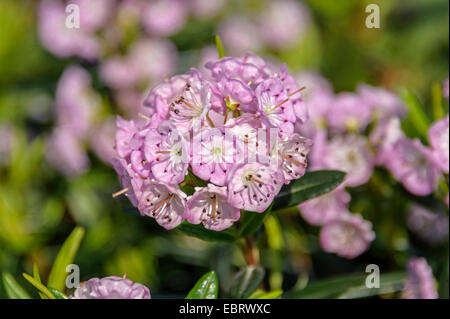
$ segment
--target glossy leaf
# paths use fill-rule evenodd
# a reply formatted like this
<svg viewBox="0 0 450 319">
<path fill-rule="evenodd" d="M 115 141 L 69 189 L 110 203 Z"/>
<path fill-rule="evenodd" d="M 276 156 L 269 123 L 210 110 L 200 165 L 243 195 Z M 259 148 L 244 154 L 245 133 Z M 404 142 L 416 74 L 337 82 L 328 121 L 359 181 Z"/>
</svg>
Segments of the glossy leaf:
<svg viewBox="0 0 450 319">
<path fill-rule="evenodd" d="M 233 279 L 230 290 L 230 294 L 232 298 L 245 299 L 249 297 L 259 286 L 263 280 L 265 272 L 263 268 L 253 266 L 249 266 L 237 273 Z"/>
<path fill-rule="evenodd" d="M 68 264 L 72 264 L 79 247 L 82 239 L 84 235 L 85 231 L 82 227 L 77 226 L 72 232 L 69 236 L 64 243 L 57 256 L 49 276 L 48 282 L 48 286 L 49 286 L 61 291 L 65 289 L 65 280 L 67 276 L 66 268 Z"/>
<path fill-rule="evenodd" d="M 217 299 L 218 295 L 218 290 L 219 286 L 218 282 L 218 278 L 215 271 L 210 271 L 201 277 L 194 286 L 189 293 L 185 299 Z"/>
<path fill-rule="evenodd" d="M 199 224 L 191 224 L 187 222 L 184 222 L 175 229 L 184 234 L 201 239 L 207 241 L 231 242 L 235 241 L 235 236 L 231 230 L 217 231 L 210 230 L 206 229 L 203 225 Z"/>
<path fill-rule="evenodd" d="M 295 206 L 305 201 L 319 196 L 331 191 L 343 182 L 346 174 L 344 172 L 328 170 L 322 170 L 320 171 L 316 171 L 308 172 L 301 178 L 290 183 L 290 184 L 283 187 L 280 192 L 275 198 L 272 210 L 278 210 Z"/>
<path fill-rule="evenodd" d="M 51 287 L 48 287 L 48 290 L 54 295 L 56 299 L 68 299 L 68 296 L 56 289 Z"/>
<path fill-rule="evenodd" d="M 6 293 L 9 299 L 31 299 L 31 298 L 24 288 L 17 282 L 11 274 L 7 273 L 3 273 L 2 276 L 3 285 Z"/>
</svg>

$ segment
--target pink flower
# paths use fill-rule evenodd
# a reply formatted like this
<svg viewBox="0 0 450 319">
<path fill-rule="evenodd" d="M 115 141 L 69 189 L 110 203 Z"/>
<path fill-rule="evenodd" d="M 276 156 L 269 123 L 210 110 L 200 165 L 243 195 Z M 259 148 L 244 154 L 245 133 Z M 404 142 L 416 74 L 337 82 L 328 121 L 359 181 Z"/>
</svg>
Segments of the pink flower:
<svg viewBox="0 0 450 319">
<path fill-rule="evenodd" d="M 191 163 L 192 170 L 195 175 L 206 181 L 210 181 L 215 184 L 222 186 L 226 184 L 227 176 L 230 172 L 235 159 L 234 149 L 234 141 L 225 138 L 225 134 L 218 130 L 206 130 L 204 133 L 194 137 L 194 146 L 193 157 Z"/>
<path fill-rule="evenodd" d="M 170 186 L 153 180 L 143 184 L 142 193 L 139 198 L 138 208 L 142 215 L 145 215 L 153 218 L 163 227 L 168 230 L 175 228 L 184 221 L 184 215 L 186 196 L 177 186 Z"/>
<path fill-rule="evenodd" d="M 328 193 L 300 204 L 298 207 L 302 216 L 309 224 L 317 226 L 322 226 L 340 217 L 348 212 L 348 204 L 350 201 L 350 196 L 343 187 L 341 187 Z"/>
<path fill-rule="evenodd" d="M 115 140 L 115 146 L 117 153 L 121 158 L 125 158 L 131 154 L 132 150 L 136 148 L 134 145 L 130 144 L 134 135 L 138 133 L 138 127 L 134 121 L 127 121 L 118 116 L 116 122 L 117 130 Z"/>
<path fill-rule="evenodd" d="M 412 140 L 405 138 L 401 138 L 394 145 L 389 159 L 386 164 L 387 167 L 397 180 L 402 183 L 407 190 L 413 194 L 419 196 L 425 196 L 432 193 L 439 174 L 433 163 L 433 154 L 431 150 L 424 146 L 422 144 L 418 139 Z"/>
<path fill-rule="evenodd" d="M 328 123 L 332 129 L 341 132 L 348 130 L 351 131 L 363 131 L 369 123 L 371 119 L 371 110 L 367 102 L 355 94 L 345 92 L 337 95 L 333 104 L 328 113 Z"/>
<path fill-rule="evenodd" d="M 217 15 L 224 6 L 226 4 L 226 0 L 188 0 L 190 1 L 191 11 L 194 16 L 203 19 L 212 18 Z"/>
<path fill-rule="evenodd" d="M 429 137 L 429 141 L 431 145 L 433 152 L 435 160 L 436 165 L 445 173 L 449 173 L 449 117 L 447 114 L 447 117 L 438 121 L 431 126 L 428 133 Z"/>
<path fill-rule="evenodd" d="M 260 28 L 259 29 L 261 37 L 271 46 L 277 48 L 286 48 L 298 43 L 306 32 L 311 22 L 310 16 L 307 7 L 299 2 L 290 0 L 282 0 L 280 1 L 271 1 L 264 9 L 259 19 Z"/>
<path fill-rule="evenodd" d="M 358 94 L 370 107 L 377 118 L 394 117 L 401 117 L 405 116 L 407 112 L 406 107 L 402 100 L 396 95 L 389 91 L 382 88 L 374 87 L 364 84 L 358 86 L 357 90 Z"/>
<path fill-rule="evenodd" d="M 55 102 L 56 114 L 56 118 L 59 126 L 63 127 L 79 138 L 85 137 L 92 125 L 93 119 L 99 107 L 100 103 L 99 97 L 94 93 L 91 87 L 91 79 L 89 73 L 79 66 L 69 66 L 64 72 L 58 82 L 56 90 L 56 98 Z"/>
<path fill-rule="evenodd" d="M 47 141 L 47 151 L 46 155 L 48 160 L 57 169 L 65 175 L 70 176 L 75 176 L 83 173 L 89 168 L 89 160 L 87 155 L 81 144 L 80 140 L 76 138 L 72 132 L 64 128 L 55 128 Z"/>
<path fill-rule="evenodd" d="M 234 57 L 225 57 L 213 62 L 209 62 L 204 66 L 211 71 L 212 76 L 216 81 L 220 81 L 223 76 L 232 79 L 238 79 L 249 86 L 253 89 L 259 84 L 270 76 L 270 71 L 263 60 L 252 54 L 248 53 L 241 57 L 238 58 Z"/>
<path fill-rule="evenodd" d="M 105 25 L 110 17 L 113 9 L 115 5 L 115 0 L 94 0 L 96 1 L 88 0 L 72 0 L 69 2 L 79 6 L 80 10 L 80 27 L 83 31 L 92 32 L 97 31 Z"/>
<path fill-rule="evenodd" d="M 170 103 L 170 114 L 172 122 L 176 125 L 177 129 L 183 134 L 187 133 L 194 127 L 200 127 L 202 124 L 207 123 L 207 115 L 211 107 L 211 89 L 210 84 L 202 79 L 197 69 L 190 72 L 193 76 L 188 81 L 182 93 L 175 100 Z"/>
<path fill-rule="evenodd" d="M 132 168 L 130 163 L 129 163 L 124 159 L 115 158 L 112 160 L 112 164 L 116 172 L 119 176 L 123 190 L 118 193 L 124 193 L 128 198 L 132 204 L 136 207 L 138 206 L 138 199 L 142 193 L 141 187 L 142 188 L 144 181 Z"/>
<path fill-rule="evenodd" d="M 259 84 L 256 90 L 256 95 L 258 102 L 258 111 L 262 118 L 264 124 L 269 127 L 276 127 L 281 129 L 286 137 L 287 136 L 292 133 L 294 128 L 292 123 L 296 122 L 296 117 L 294 112 L 292 103 L 288 94 L 282 82 L 276 78 L 270 78 Z"/>
<path fill-rule="evenodd" d="M 280 190 L 284 182 L 284 178 L 282 172 L 272 167 L 257 163 L 238 165 L 229 176 L 228 185 L 228 202 L 233 206 L 240 209 L 257 212 L 262 212 L 266 210 Z"/>
<path fill-rule="evenodd" d="M 404 138 L 404 134 L 402 130 L 401 125 L 399 118 L 393 117 L 395 118 L 389 118 L 381 119 L 377 124 L 377 125 L 370 135 L 369 138 L 372 147 L 374 147 L 376 152 L 375 163 L 379 165 L 384 165 L 390 160 L 390 156 L 392 149 L 395 144 L 399 139 Z"/>
<path fill-rule="evenodd" d="M 225 76 L 223 76 L 217 84 L 212 89 L 214 99 L 215 97 L 215 102 L 213 105 L 217 110 L 224 109 L 231 110 L 233 111 L 238 109 L 244 112 L 255 112 L 256 108 L 256 101 L 254 92 L 248 85 L 244 83 L 239 79 L 230 79 Z"/>
<path fill-rule="evenodd" d="M 322 168 L 340 170 L 346 172 L 347 174 L 344 184 L 351 187 L 355 187 L 364 184 L 369 181 L 373 171 L 373 157 L 368 147 L 366 138 L 363 136 L 353 135 L 341 136 L 339 135 L 332 138 L 325 147 L 326 155 L 321 159 L 322 163 Z"/>
<path fill-rule="evenodd" d="M 435 286 L 436 285 L 435 280 L 433 276 L 432 269 L 424 258 L 412 257 L 407 264 L 407 268 L 408 276 L 404 285 L 404 289 L 402 295 L 403 299 L 437 299 L 438 295 Z"/>
<path fill-rule="evenodd" d="M 114 276 L 102 278 L 92 278 L 85 282 L 81 283 L 79 287 L 75 291 L 73 297 L 70 299 L 149 299 L 151 298 L 149 289 L 141 284 L 132 282 L 131 280 Z"/>
<path fill-rule="evenodd" d="M 365 221 L 360 215 L 346 213 L 341 215 L 337 218 L 325 224 L 321 230 L 319 236 L 320 244 L 324 251 L 330 253 L 334 253 L 343 258 L 352 259 L 360 255 L 367 250 L 370 244 L 375 239 L 375 234 L 372 230 L 372 225 L 369 221 Z"/>
<path fill-rule="evenodd" d="M 184 25 L 187 19 L 188 13 L 188 9 L 184 1 L 180 0 L 155 0 L 147 3 L 142 14 L 142 21 L 146 30 L 149 34 L 162 37 L 169 36 L 178 32 Z"/>
<path fill-rule="evenodd" d="M 289 74 L 286 65 L 283 65 L 280 72 L 278 76 L 282 82 L 288 94 L 288 97 L 292 104 L 292 108 L 295 114 L 297 120 L 293 122 L 301 124 L 305 124 L 309 118 L 309 115 L 307 106 L 303 100 L 301 91 L 306 88 L 300 86 L 294 77 Z"/>
<path fill-rule="evenodd" d="M 229 53 L 230 54 L 241 54 L 248 51 L 256 52 L 260 50 L 263 46 L 262 40 L 259 34 L 256 22 L 251 20 L 248 16 L 237 14 L 224 21 L 219 25 L 218 32 L 223 41 L 224 45 Z"/>
<path fill-rule="evenodd" d="M 146 161 L 151 164 L 151 171 L 156 179 L 164 183 L 171 184 L 177 184 L 182 182 L 188 170 L 189 160 L 189 151 L 187 143 L 182 136 L 178 134 L 177 130 L 173 124 L 165 120 L 157 129 L 150 129 L 146 135 L 144 145 L 143 147 Z"/>
<path fill-rule="evenodd" d="M 48 50 L 57 56 L 63 58 L 67 58 L 73 56 L 77 56 L 89 60 L 95 60 L 99 55 L 101 50 L 97 39 L 80 25 L 80 28 L 68 28 L 65 24 L 67 16 L 65 12 L 65 6 L 60 0 L 45 0 L 40 3 L 38 11 L 39 26 L 39 36 L 42 43 Z"/>
<path fill-rule="evenodd" d="M 239 209 L 232 206 L 227 202 L 227 187 L 218 187 L 208 183 L 208 186 L 203 188 L 196 188 L 196 192 L 188 200 L 186 204 L 185 217 L 190 223 L 195 224 L 203 223 L 205 228 L 217 231 L 220 231 L 230 227 L 235 221 L 239 220 L 240 214 Z"/>
<path fill-rule="evenodd" d="M 442 242 L 448 237 L 449 229 L 449 222 L 448 217 L 444 214 L 437 212 L 432 211 L 426 208 L 416 204 L 412 204 L 409 210 L 407 220 L 408 228 L 422 239 L 427 242 L 433 244 Z"/>
<path fill-rule="evenodd" d="M 308 139 L 297 134 L 294 134 L 284 141 L 281 142 L 279 154 L 282 163 L 281 167 L 284 177 L 286 184 L 290 183 L 290 181 L 301 178 L 305 174 L 307 166 L 307 156 L 312 146 L 312 141 Z"/>
<path fill-rule="evenodd" d="M 90 144 L 94 152 L 103 162 L 107 164 L 111 164 L 112 159 L 116 156 L 116 152 L 114 149 L 114 144 L 116 129 L 115 121 L 111 119 L 107 119 L 101 124 L 94 128 L 93 132 L 90 136 Z"/>
</svg>

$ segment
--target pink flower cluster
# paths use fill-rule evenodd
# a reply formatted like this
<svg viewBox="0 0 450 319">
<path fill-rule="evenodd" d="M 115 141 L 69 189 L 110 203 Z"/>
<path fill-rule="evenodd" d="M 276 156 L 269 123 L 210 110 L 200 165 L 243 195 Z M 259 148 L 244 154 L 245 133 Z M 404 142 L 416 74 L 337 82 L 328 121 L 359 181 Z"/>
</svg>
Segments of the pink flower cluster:
<svg viewBox="0 0 450 319">
<path fill-rule="evenodd" d="M 429 146 L 425 146 L 417 139 L 413 140 L 406 137 L 401 128 L 401 118 L 406 115 L 406 108 L 401 100 L 395 95 L 387 90 L 366 85 L 360 85 L 355 93 L 346 92 L 334 94 L 331 86 L 325 79 L 314 73 L 303 73 L 297 77 L 307 88 L 304 95 L 304 99 L 309 111 L 310 118 L 306 125 L 297 126 L 296 130 L 314 141 L 314 148 L 309 157 L 311 169 L 335 169 L 345 171 L 347 175 L 343 185 L 329 193 L 304 203 L 299 206 L 302 215 L 307 222 L 313 225 L 321 226 L 320 241 L 322 247 L 325 251 L 334 253 L 346 258 L 353 258 L 364 252 L 374 238 L 371 223 L 349 212 L 350 195 L 345 188 L 357 187 L 370 181 L 375 165 L 384 166 L 411 194 L 425 197 L 434 191 L 439 177 L 443 174 L 448 174 L 449 160 L 449 116 L 434 123 L 429 130 Z"/>
<path fill-rule="evenodd" d="M 425 258 L 412 257 L 407 264 L 407 270 L 408 276 L 404 285 L 404 289 L 402 293 L 403 299 L 438 299 L 438 294 L 436 290 L 436 281 L 433 275 L 432 270 L 425 259 Z"/>
<path fill-rule="evenodd" d="M 210 75 L 204 75 L 194 68 L 187 74 L 175 76 L 153 88 L 145 101 L 147 112 L 138 119 L 127 121 L 119 117 L 117 121 L 116 147 L 117 155 L 114 166 L 122 181 L 123 191 L 142 214 L 155 218 L 159 224 L 167 229 L 173 229 L 185 220 L 195 224 L 202 223 L 206 228 L 218 231 L 228 228 L 239 219 L 241 209 L 257 212 L 262 212 L 267 209 L 283 185 L 304 175 L 307 165 L 307 158 L 312 142 L 295 132 L 294 124 L 307 123 L 307 110 L 301 96 L 302 89 L 284 66 L 278 71 L 271 70 L 262 59 L 252 54 L 247 54 L 242 57 L 227 57 L 205 64 Z M 192 196 L 187 196 L 179 187 L 191 183 L 188 174 L 193 174 L 209 184 L 203 187 L 197 186 Z"/>
</svg>

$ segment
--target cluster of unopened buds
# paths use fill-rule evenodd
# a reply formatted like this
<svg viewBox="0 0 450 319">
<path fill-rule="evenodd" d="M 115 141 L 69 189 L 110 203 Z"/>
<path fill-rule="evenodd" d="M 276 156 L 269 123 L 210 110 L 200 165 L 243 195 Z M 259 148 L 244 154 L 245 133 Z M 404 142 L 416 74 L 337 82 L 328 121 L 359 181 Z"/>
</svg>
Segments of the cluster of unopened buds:
<svg viewBox="0 0 450 319">
<path fill-rule="evenodd" d="M 263 212 L 268 208 L 282 186 L 304 175 L 307 165 L 307 158 L 311 145 L 311 141 L 295 132 L 294 123 L 297 127 L 307 120 L 307 111 L 301 97 L 302 88 L 288 72 L 284 66 L 278 71 L 274 71 L 260 58 L 250 53 L 240 57 L 226 57 L 205 64 L 209 75 L 192 68 L 189 74 L 175 76 L 153 88 L 144 103 L 149 110 L 134 121 L 117 118 L 117 131 L 115 143 L 117 154 L 114 164 L 124 188 L 113 196 L 125 194 L 142 215 L 153 217 L 163 228 L 172 229 L 186 220 L 194 224 L 202 224 L 208 229 L 219 231 L 229 227 L 240 218 L 240 210 Z M 184 187 L 190 187 L 190 192 Z"/>
</svg>

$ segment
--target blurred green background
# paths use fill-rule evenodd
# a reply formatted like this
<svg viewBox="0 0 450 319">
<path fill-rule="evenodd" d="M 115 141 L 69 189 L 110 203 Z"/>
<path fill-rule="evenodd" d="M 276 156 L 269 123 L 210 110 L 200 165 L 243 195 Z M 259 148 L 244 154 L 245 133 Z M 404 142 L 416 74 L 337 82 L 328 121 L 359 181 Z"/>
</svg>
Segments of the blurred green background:
<svg viewBox="0 0 450 319">
<path fill-rule="evenodd" d="M 11 157 L 8 165 L 0 168 L 0 273 L 7 270 L 21 283 L 33 291 L 20 274 L 30 272 L 34 261 L 38 264 L 42 277 L 46 278 L 60 246 L 76 224 L 85 226 L 87 233 L 76 259 L 83 280 L 98 276 L 127 274 L 128 278 L 149 286 L 154 297 L 183 297 L 201 275 L 210 269 L 216 269 L 225 292 L 231 275 L 245 262 L 238 248 L 227 244 L 209 243 L 161 228 L 153 220 L 126 212 L 130 204 L 126 198 L 112 199 L 111 194 L 120 188 L 115 172 L 89 152 L 91 165 L 87 173 L 69 179 L 57 172 L 45 159 L 45 137 L 53 127 L 52 103 L 57 82 L 66 66 L 79 61 L 75 58 L 58 59 L 42 47 L 37 34 L 36 7 L 39 1 L 1 0 L 0 5 L 0 123 L 12 127 Z M 431 87 L 448 76 L 449 60 L 449 0 L 390 0 L 368 1 L 346 0 L 311 0 L 302 2 L 309 7 L 312 22 L 302 40 L 286 49 L 263 48 L 255 53 L 276 58 L 287 63 L 291 71 L 317 70 L 331 81 L 336 91 L 351 90 L 363 82 L 396 90 L 405 87 L 418 95 L 423 105 L 431 105 Z M 389 175 L 382 171 L 370 183 L 352 191 L 352 211 L 360 212 L 373 223 L 377 236 L 368 253 L 354 260 L 350 261 L 322 252 L 317 242 L 318 228 L 307 225 L 300 217 L 296 208 L 270 218 L 257 237 L 262 263 L 269 273 L 266 285 L 272 289 L 302 287 L 311 279 L 329 277 L 341 273 L 362 272 L 369 263 L 377 263 L 382 270 L 402 270 L 407 257 L 416 253 L 426 256 L 438 275 L 448 254 L 448 244 L 428 246 L 415 238 L 405 228 L 405 208 L 410 196 L 396 186 Z M 197 52 L 212 43 L 218 24 L 228 16 L 261 11 L 261 2 L 254 0 L 228 1 L 217 17 L 201 20 L 190 17 L 183 29 L 169 38 L 176 46 L 180 56 L 179 73 L 199 63 Z M 97 63 L 82 63 L 93 77 L 93 86 L 100 94 L 108 114 L 120 113 L 115 105 L 109 88 L 103 84 L 96 74 Z M 376 2 L 381 7 L 381 29 L 365 28 L 365 5 Z M 379 185 L 393 185 L 382 190 Z M 1 288 L 0 299 L 6 296 Z M 431 114 L 431 106 L 424 111 Z"/>
</svg>

